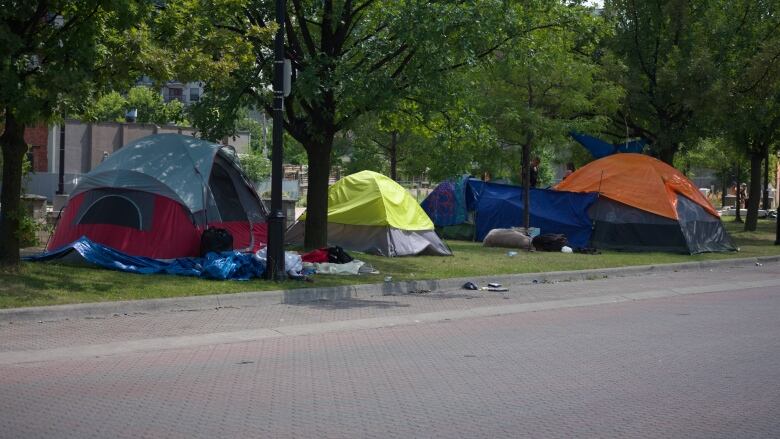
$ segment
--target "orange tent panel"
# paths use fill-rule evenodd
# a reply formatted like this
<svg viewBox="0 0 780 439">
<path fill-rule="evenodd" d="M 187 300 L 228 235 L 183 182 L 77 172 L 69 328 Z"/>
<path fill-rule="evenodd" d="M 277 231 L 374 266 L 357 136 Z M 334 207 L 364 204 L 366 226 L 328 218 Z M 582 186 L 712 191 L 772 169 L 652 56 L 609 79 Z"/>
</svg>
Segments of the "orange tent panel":
<svg viewBox="0 0 780 439">
<path fill-rule="evenodd" d="M 642 154 L 623 153 L 612 155 L 592 162 L 576 171 L 556 186 L 557 190 L 576 192 L 597 192 L 613 200 L 671 219 L 679 220 L 677 213 L 677 194 L 682 195 L 698 204 L 713 216 L 719 216 L 711 204 L 699 191 L 692 182 L 676 169 L 657 159 Z"/>
</svg>

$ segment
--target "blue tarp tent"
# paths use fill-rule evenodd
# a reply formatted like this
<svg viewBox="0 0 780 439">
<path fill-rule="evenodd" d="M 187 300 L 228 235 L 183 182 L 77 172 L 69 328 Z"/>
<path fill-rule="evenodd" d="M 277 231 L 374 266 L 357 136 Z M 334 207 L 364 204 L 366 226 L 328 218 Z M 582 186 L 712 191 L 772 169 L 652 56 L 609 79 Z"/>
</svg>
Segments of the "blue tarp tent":
<svg viewBox="0 0 780 439">
<path fill-rule="evenodd" d="M 585 194 L 544 189 L 530 189 L 530 216 L 531 226 L 539 228 L 543 234 L 552 233 L 565 234 L 572 248 L 588 247 L 592 230 L 592 223 L 587 213 L 588 209 L 596 200 L 598 194 L 590 193 Z M 476 240 L 482 241 L 489 231 L 496 228 L 506 228 L 522 226 L 524 214 L 523 207 L 523 188 L 518 186 L 484 182 L 476 179 L 469 179 L 466 188 L 466 204 L 469 211 L 475 210 Z"/>
<path fill-rule="evenodd" d="M 445 181 L 439 184 L 422 202 L 421 206 L 431 219 L 435 226 L 440 227 L 452 226 L 464 223 L 466 219 L 465 185 L 468 179 L 467 176 L 454 181 Z"/>
<path fill-rule="evenodd" d="M 644 147 L 649 142 L 645 139 L 637 139 L 617 144 L 612 144 L 591 136 L 571 131 L 570 135 L 573 138 L 587 149 L 596 160 L 616 153 L 641 153 Z"/>
</svg>

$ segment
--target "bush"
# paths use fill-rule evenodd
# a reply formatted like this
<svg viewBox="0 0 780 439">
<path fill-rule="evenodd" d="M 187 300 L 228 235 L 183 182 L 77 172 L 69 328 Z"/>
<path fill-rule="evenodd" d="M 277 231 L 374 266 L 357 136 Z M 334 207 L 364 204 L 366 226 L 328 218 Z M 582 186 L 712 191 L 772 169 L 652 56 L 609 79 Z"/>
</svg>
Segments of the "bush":
<svg viewBox="0 0 780 439">
<path fill-rule="evenodd" d="M 18 235 L 21 247 L 30 247 L 39 245 L 37 233 L 40 231 L 44 230 L 44 225 L 37 222 L 25 212 L 20 215 Z"/>
<path fill-rule="evenodd" d="M 249 154 L 242 154 L 240 157 L 240 164 L 249 179 L 254 182 L 261 181 L 270 176 L 271 172 L 271 165 L 270 160 L 259 152 L 255 151 Z"/>
</svg>

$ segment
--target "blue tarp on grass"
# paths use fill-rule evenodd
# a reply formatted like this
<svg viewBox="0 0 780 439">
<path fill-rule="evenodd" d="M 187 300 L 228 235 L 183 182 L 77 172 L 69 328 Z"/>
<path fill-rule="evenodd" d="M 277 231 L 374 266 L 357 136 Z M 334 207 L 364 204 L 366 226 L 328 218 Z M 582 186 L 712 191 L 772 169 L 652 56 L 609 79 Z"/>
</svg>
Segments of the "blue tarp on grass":
<svg viewBox="0 0 780 439">
<path fill-rule="evenodd" d="M 597 198 L 595 193 L 578 193 L 541 189 L 530 189 L 530 226 L 539 228 L 542 234 L 554 233 L 565 235 L 571 247 L 578 248 L 588 247 L 592 231 L 592 222 L 588 215 L 587 211 Z M 476 240 L 482 241 L 489 231 L 496 228 L 522 227 L 524 215 L 523 206 L 523 188 L 519 186 L 485 182 L 477 179 L 468 179 L 466 191 L 466 202 L 468 211 L 475 211 Z"/>
<path fill-rule="evenodd" d="M 261 277 L 265 270 L 265 262 L 251 254 L 241 253 L 236 251 L 219 253 L 209 253 L 203 258 L 181 258 L 170 260 L 159 260 L 145 257 L 131 256 L 83 237 L 78 240 L 56 250 L 24 259 L 31 261 L 61 261 L 84 262 L 106 268 L 121 271 L 142 274 L 169 274 L 223 280 L 246 280 L 256 277 Z"/>
</svg>

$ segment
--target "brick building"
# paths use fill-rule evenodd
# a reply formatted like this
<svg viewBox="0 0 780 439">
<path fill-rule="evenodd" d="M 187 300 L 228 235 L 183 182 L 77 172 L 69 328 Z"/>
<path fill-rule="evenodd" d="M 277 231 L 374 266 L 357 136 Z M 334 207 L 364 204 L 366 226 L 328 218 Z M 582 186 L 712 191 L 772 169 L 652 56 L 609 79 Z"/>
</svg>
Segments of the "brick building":
<svg viewBox="0 0 780 439">
<path fill-rule="evenodd" d="M 49 129 L 46 125 L 42 124 L 36 126 L 27 128 L 24 137 L 25 142 L 30 146 L 30 150 L 28 152 L 28 158 L 31 162 L 33 172 L 48 172 L 48 149 Z"/>
</svg>

